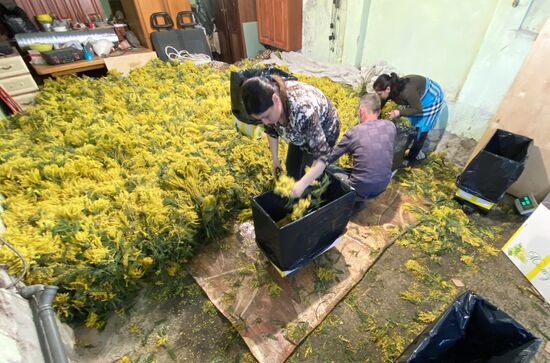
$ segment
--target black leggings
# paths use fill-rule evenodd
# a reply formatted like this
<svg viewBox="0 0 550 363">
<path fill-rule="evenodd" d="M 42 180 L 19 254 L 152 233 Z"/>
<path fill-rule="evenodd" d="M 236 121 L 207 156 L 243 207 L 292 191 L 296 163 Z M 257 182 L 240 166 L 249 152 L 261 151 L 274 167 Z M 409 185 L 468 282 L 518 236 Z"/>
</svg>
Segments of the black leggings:
<svg viewBox="0 0 550 363">
<path fill-rule="evenodd" d="M 306 166 L 311 166 L 314 160 L 314 156 L 302 150 L 297 146 L 289 143 L 287 155 L 286 160 L 286 167 L 287 175 L 298 181 L 305 173 Z"/>
<path fill-rule="evenodd" d="M 415 137 L 413 144 L 410 149 L 408 154 L 407 159 L 410 163 L 415 161 L 425 142 L 427 137 L 428 132 L 422 132 L 419 137 Z"/>
</svg>

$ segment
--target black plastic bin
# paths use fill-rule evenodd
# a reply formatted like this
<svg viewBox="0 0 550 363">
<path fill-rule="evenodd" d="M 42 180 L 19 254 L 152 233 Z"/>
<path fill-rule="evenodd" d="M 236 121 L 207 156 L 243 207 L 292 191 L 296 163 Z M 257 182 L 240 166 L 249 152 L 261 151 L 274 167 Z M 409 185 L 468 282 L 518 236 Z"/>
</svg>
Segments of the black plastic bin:
<svg viewBox="0 0 550 363">
<path fill-rule="evenodd" d="M 457 363 L 480 363 L 484 362 L 499 363 L 522 363 L 529 362 L 536 353 L 542 341 L 532 334 L 507 314 L 471 291 L 468 291 L 456 299 L 451 306 L 406 349 L 396 362 L 401 363 L 425 363 L 434 362 Z"/>
<path fill-rule="evenodd" d="M 279 228 L 276 223 L 288 214 L 289 210 L 285 208 L 286 200 L 275 194 L 271 191 L 254 198 L 252 202 L 252 210 L 257 244 L 271 262 L 281 271 L 290 271 L 301 267 L 307 263 L 328 247 L 345 232 L 347 224 L 351 216 L 355 199 L 355 192 L 329 173 L 331 183 L 322 197 L 325 202 L 316 210 L 293 222 Z"/>
<path fill-rule="evenodd" d="M 524 169 L 524 165 L 528 155 L 529 148 L 534 140 L 530 138 L 499 129 L 497 129 L 487 144 L 471 161 L 457 180 L 457 184 L 458 188 L 477 197 L 484 199 L 492 203 L 498 203 L 512 184 L 519 179 Z"/>
<path fill-rule="evenodd" d="M 230 75 L 230 86 L 231 106 L 233 115 L 240 121 L 248 124 L 257 125 L 262 123 L 248 115 L 245 109 L 242 99 L 240 89 L 243 82 L 252 77 L 261 76 L 277 75 L 286 80 L 297 80 L 295 77 L 277 68 L 271 66 L 264 68 L 250 68 L 240 71 L 232 71 Z"/>
</svg>

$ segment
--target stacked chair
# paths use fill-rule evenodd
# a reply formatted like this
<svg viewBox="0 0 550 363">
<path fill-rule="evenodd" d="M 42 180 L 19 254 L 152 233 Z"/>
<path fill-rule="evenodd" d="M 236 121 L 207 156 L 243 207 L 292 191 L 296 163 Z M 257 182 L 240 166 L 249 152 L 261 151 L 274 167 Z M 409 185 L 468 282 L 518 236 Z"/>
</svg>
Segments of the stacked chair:
<svg viewBox="0 0 550 363">
<path fill-rule="evenodd" d="M 160 59 L 164 61 L 171 60 L 174 56 L 174 54 L 179 55 L 183 53 L 192 55 L 195 54 L 203 54 L 211 58 L 212 54 L 203 28 L 196 28 L 197 23 L 193 12 L 189 11 L 182 11 L 177 14 L 176 21 L 177 29 L 174 29 L 174 23 L 170 15 L 165 12 L 152 13 L 150 19 L 152 27 L 156 29 L 156 32 L 151 33 L 151 41 L 155 51 Z M 192 19 L 188 23 L 186 19 Z"/>
</svg>

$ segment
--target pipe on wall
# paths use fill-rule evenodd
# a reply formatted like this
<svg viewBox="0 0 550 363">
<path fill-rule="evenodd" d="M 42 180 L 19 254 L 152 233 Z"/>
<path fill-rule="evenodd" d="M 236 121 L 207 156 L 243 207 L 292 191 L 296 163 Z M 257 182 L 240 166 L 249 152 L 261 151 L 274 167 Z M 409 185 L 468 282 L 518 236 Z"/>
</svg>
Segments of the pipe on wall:
<svg viewBox="0 0 550 363">
<path fill-rule="evenodd" d="M 68 359 L 64 347 L 57 325 L 55 312 L 52 306 L 53 300 L 59 287 L 48 285 L 32 285 L 24 287 L 20 290 L 20 295 L 29 300 L 35 317 L 35 322 L 40 340 L 44 356 L 47 362 L 56 363 L 68 363 Z"/>
</svg>

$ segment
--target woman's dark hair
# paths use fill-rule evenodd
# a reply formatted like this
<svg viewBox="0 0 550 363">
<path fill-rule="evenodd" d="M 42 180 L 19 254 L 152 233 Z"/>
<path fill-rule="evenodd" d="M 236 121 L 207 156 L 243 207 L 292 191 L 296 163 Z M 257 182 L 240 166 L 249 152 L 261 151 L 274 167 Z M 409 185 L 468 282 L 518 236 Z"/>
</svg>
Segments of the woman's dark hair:
<svg viewBox="0 0 550 363">
<path fill-rule="evenodd" d="M 389 98 L 393 99 L 396 96 L 402 91 L 406 84 L 410 80 L 407 78 L 400 78 L 396 73 L 392 72 L 390 75 L 386 74 L 380 75 L 373 84 L 373 88 L 376 92 L 385 90 L 388 87 L 390 87 L 390 93 Z"/>
<path fill-rule="evenodd" d="M 274 75 L 267 77 L 252 77 L 244 82 L 241 87 L 241 95 L 246 112 L 250 115 L 255 114 L 260 114 L 264 112 L 273 105 L 273 99 L 272 97 L 274 93 L 278 94 L 281 99 L 283 105 L 283 109 L 286 115 L 287 113 L 287 98 L 285 82 L 281 77 Z"/>
</svg>

